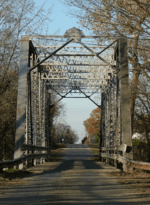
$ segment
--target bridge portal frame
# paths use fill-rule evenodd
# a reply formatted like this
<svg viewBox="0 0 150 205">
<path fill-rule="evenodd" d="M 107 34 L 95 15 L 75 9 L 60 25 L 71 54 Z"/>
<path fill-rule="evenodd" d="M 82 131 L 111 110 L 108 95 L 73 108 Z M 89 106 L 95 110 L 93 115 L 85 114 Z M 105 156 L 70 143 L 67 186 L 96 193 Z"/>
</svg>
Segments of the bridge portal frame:
<svg viewBox="0 0 150 205">
<path fill-rule="evenodd" d="M 22 157 L 25 155 L 36 154 L 41 158 L 41 164 L 45 159 L 41 157 L 44 153 L 44 157 L 48 157 L 50 154 L 49 130 L 49 113 L 45 110 L 50 108 L 50 95 L 48 92 L 48 88 L 44 79 L 41 79 L 40 69 L 43 67 L 42 63 L 53 56 L 65 46 L 74 40 L 90 51 L 92 55 L 97 57 L 116 71 L 116 79 L 110 74 L 111 79 L 107 79 L 107 89 L 102 91 L 101 102 L 101 106 L 97 105 L 97 106 L 101 107 L 102 112 L 101 117 L 101 130 L 100 153 L 101 160 L 107 163 L 117 165 L 119 162 L 116 157 L 120 154 L 125 158 L 132 159 L 132 148 L 131 125 L 130 102 L 130 92 L 128 72 L 127 49 L 127 39 L 121 38 L 114 41 L 117 43 L 113 58 L 116 62 L 116 66 L 112 65 L 99 56 L 101 52 L 97 53 L 93 52 L 90 48 L 81 42 L 81 38 L 89 38 L 82 35 L 78 36 L 61 36 L 69 39 L 68 41 L 53 52 L 48 55 L 47 57 L 40 61 L 39 60 L 32 42 L 31 40 L 31 36 L 21 36 L 21 45 L 20 64 L 18 84 L 17 113 L 14 159 Z M 127 172 L 132 170 L 132 168 L 123 163 L 123 170 Z M 116 80 L 116 89 L 112 86 L 114 80 Z M 23 167 L 23 163 L 18 166 L 21 170 Z M 36 159 L 31 162 L 36 166 Z M 112 161 L 110 155 L 115 156 Z M 98 35 L 91 38 L 100 38 Z M 113 43 L 103 49 L 104 50 L 113 44 Z M 84 93 L 86 98 L 91 98 Z M 35 125 L 38 117 L 38 124 Z M 124 151 L 124 145 L 126 145 L 126 149 Z M 31 82 L 34 77 L 35 81 Z M 115 146 L 115 150 L 111 147 Z M 117 133 L 120 136 L 117 138 Z M 30 144 L 28 143 L 30 138 Z M 66 96 L 64 95 L 62 99 Z M 113 126 L 113 131 L 111 130 Z M 119 137 L 119 142 L 117 141 Z M 113 144 L 110 142 L 113 141 Z"/>
</svg>

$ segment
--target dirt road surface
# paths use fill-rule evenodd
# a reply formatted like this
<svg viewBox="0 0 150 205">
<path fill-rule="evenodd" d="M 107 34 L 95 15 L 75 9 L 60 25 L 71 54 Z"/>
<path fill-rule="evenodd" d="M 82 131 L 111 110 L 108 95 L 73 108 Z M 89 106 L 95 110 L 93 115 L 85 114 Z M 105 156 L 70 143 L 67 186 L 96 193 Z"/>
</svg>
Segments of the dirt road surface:
<svg viewBox="0 0 150 205">
<path fill-rule="evenodd" d="M 116 177 L 110 176 L 106 173 L 117 171 L 117 169 L 101 162 L 92 160 L 93 152 L 85 145 L 70 145 L 62 151 L 63 156 L 63 160 L 57 161 L 48 162 L 42 165 L 37 166 L 29 169 L 29 170 L 35 172 L 23 179 L 21 185 L 12 186 L 3 188 L 0 193 L 0 205 L 26 205 L 24 204 L 32 205 L 30 204 L 38 205 L 57 204 L 62 205 L 69 204 L 74 205 L 78 204 L 85 205 L 96 205 L 101 204 L 108 205 L 138 205 L 145 204 L 150 205 L 150 194 L 143 198 L 143 195 L 137 194 L 130 189 L 129 189 L 124 185 L 118 182 Z"/>
</svg>

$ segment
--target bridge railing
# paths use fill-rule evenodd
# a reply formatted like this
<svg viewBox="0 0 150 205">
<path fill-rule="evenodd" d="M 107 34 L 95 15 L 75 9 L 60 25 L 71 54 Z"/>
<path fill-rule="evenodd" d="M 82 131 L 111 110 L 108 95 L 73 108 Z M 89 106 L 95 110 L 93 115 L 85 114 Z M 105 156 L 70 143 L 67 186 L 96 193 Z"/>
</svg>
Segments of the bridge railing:
<svg viewBox="0 0 150 205">
<path fill-rule="evenodd" d="M 110 159 L 117 163 L 118 162 L 137 169 L 150 171 L 150 163 L 145 162 L 141 162 L 128 159 L 120 155 L 119 152 L 126 152 L 127 150 L 127 146 L 126 144 L 122 144 L 124 145 L 105 147 L 101 147 L 100 149 L 101 151 L 99 155 L 102 159 L 102 161 L 107 160 L 105 159 Z M 52 155 L 51 154 L 50 151 L 52 150 L 48 147 L 44 147 L 31 145 L 23 145 L 22 148 L 23 151 L 29 150 L 36 151 L 34 150 L 42 151 L 46 151 L 49 153 L 33 154 L 29 154 L 13 160 L 4 161 L 0 161 L 0 169 L 12 167 L 16 165 L 18 165 L 27 161 L 30 160 L 41 158 L 46 158 Z M 118 152 L 115 154 L 111 154 L 107 153 L 110 151 L 111 152 Z"/>
<path fill-rule="evenodd" d="M 120 163 L 124 164 L 128 167 L 137 168 L 135 169 L 150 171 L 150 163 L 144 162 L 136 161 L 129 159 L 126 158 L 122 156 L 123 154 L 121 153 L 125 152 L 123 153 L 127 152 L 127 148 L 129 147 L 125 144 L 117 146 L 104 147 L 100 147 L 100 152 L 99 156 L 101 157 L 102 161 L 106 161 L 105 162 L 109 163 L 109 159 L 114 161 L 114 165 L 117 165 L 117 163 Z M 108 153 L 110 152 L 115 152 L 113 153 Z"/>
<path fill-rule="evenodd" d="M 51 156 L 51 149 L 48 147 L 44 147 L 40 146 L 30 145 L 24 144 L 23 146 L 22 144 L 21 150 L 24 151 L 28 151 L 26 150 L 33 151 L 44 151 L 48 153 L 33 154 L 29 154 L 22 156 L 22 157 L 11 160 L 4 161 L 0 161 L 0 169 L 13 167 L 14 166 L 27 162 L 28 160 L 32 160 L 40 158 L 46 158 Z"/>
</svg>

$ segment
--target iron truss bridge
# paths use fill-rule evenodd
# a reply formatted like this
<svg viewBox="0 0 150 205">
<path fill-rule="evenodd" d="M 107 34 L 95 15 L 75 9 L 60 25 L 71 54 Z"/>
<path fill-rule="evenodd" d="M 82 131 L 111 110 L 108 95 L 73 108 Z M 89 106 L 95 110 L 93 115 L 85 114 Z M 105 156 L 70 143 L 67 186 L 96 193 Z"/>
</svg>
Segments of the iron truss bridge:
<svg viewBox="0 0 150 205">
<path fill-rule="evenodd" d="M 67 30 L 63 36 L 21 36 L 20 68 L 19 72 L 17 110 L 17 116 L 14 159 L 35 154 L 31 164 L 43 163 L 45 157 L 50 156 L 50 151 L 46 151 L 50 149 L 50 124 L 49 120 L 50 110 L 55 104 L 51 96 L 53 91 L 61 97 L 58 101 L 64 98 L 88 98 L 100 108 L 102 113 L 101 120 L 101 159 L 108 161 L 106 154 L 116 154 L 120 151 L 108 151 L 104 150 L 105 147 L 129 145 L 127 147 L 132 147 L 131 134 L 131 123 L 129 105 L 129 89 L 128 74 L 127 51 L 127 40 L 123 38 L 98 36 L 85 36 L 82 31 L 74 27 L 74 28 Z M 132 160 L 132 151 L 126 152 L 122 151 L 122 155 Z M 101 102 L 97 103 L 91 97 L 96 94 L 101 96 Z M 23 168 L 23 163 L 18 166 Z M 41 160 L 35 160 L 38 156 Z"/>
</svg>

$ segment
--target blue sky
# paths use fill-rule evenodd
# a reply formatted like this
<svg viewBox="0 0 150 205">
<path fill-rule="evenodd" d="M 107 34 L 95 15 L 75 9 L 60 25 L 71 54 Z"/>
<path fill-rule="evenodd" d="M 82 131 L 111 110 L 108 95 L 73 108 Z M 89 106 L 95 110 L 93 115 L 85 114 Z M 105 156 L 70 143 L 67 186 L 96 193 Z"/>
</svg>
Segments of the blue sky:
<svg viewBox="0 0 150 205">
<path fill-rule="evenodd" d="M 65 105 L 67 110 L 65 119 L 66 123 L 70 125 L 78 134 L 80 143 L 85 134 L 83 123 L 83 121 L 89 118 L 90 114 L 96 107 L 90 100 L 86 99 L 65 99 L 62 101 Z M 63 4 L 58 1 L 60 0 L 48 0 L 46 6 L 47 8 L 51 6 L 53 3 L 52 17 L 53 21 L 52 22 L 49 26 L 49 35 L 53 35 L 55 32 L 59 30 L 60 31 L 56 34 L 59 35 L 63 35 L 66 31 L 67 30 L 73 27 L 79 28 L 81 29 L 79 24 L 77 24 L 77 20 L 76 18 L 72 18 L 65 13 L 68 9 Z M 36 4 L 37 6 L 41 6 L 44 2 L 40 0 L 36 0 Z M 82 29 L 85 35 L 89 35 L 90 33 L 86 30 Z"/>
</svg>

